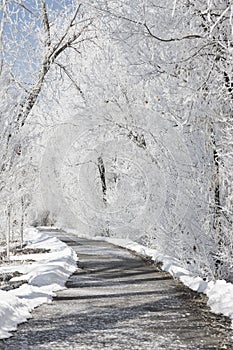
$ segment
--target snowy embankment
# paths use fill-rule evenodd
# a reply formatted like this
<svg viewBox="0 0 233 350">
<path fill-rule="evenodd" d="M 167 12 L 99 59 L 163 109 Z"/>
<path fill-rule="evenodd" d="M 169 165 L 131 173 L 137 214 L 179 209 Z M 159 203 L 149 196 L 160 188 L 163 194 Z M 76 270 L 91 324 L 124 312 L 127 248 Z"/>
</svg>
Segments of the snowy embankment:
<svg viewBox="0 0 233 350">
<path fill-rule="evenodd" d="M 169 272 L 173 277 L 177 278 L 185 285 L 194 291 L 196 291 L 207 295 L 208 299 L 208 305 L 211 309 L 211 311 L 217 314 L 222 314 L 229 317 L 232 321 L 232 329 L 233 327 L 233 283 L 228 283 L 224 280 L 208 281 L 210 282 L 205 281 L 200 277 L 196 276 L 189 271 L 185 269 L 180 265 L 178 260 L 171 257 L 162 255 L 155 250 L 146 247 L 130 240 L 109 238 L 105 238 L 108 242 L 128 249 L 136 252 L 144 256 L 150 257 L 153 261 L 162 262 L 162 270 Z"/>
<path fill-rule="evenodd" d="M 43 303 L 50 303 L 55 294 L 54 292 L 65 288 L 65 283 L 70 275 L 76 270 L 77 255 L 72 249 L 55 237 L 51 237 L 32 228 L 26 230 L 25 239 L 26 244 L 25 251 L 28 249 L 37 251 L 44 250 L 45 252 L 41 253 L 23 254 L 23 252 L 17 255 L 11 256 L 11 264 L 0 264 L 0 275 L 17 272 L 19 276 L 11 278 L 10 282 L 18 283 L 23 280 L 23 284 L 19 287 L 8 291 L 0 290 L 0 339 L 6 338 L 12 335 L 10 332 L 16 330 L 18 324 L 26 321 L 30 316 L 30 312 L 36 307 Z"/>
</svg>

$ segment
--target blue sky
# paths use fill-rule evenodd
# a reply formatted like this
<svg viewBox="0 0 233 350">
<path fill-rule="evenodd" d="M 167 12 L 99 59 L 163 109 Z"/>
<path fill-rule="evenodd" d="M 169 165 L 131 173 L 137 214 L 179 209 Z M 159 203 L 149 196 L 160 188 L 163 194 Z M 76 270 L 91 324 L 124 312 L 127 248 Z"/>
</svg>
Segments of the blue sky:
<svg viewBox="0 0 233 350">
<path fill-rule="evenodd" d="M 22 2 L 29 11 L 25 10 L 22 6 L 20 6 L 13 1 L 9 0 L 8 10 L 11 15 L 12 23 L 6 23 L 4 30 L 5 36 L 5 48 L 8 48 L 4 52 L 4 57 L 7 62 L 12 65 L 14 62 L 14 74 L 19 77 L 20 75 L 30 82 L 29 76 L 36 70 L 40 61 L 36 49 L 38 49 L 38 34 L 35 29 L 38 28 L 42 28 L 43 24 L 41 20 L 41 13 L 40 0 L 23 0 Z M 52 10 L 51 15 L 57 16 L 59 12 L 64 11 L 64 8 L 69 8 L 72 4 L 76 4 L 76 0 L 47 0 L 46 3 L 48 9 Z M 0 10 L 0 21 L 2 20 L 3 14 Z M 28 60 L 30 60 L 30 67 L 26 65 Z M 17 57 L 15 57 L 15 52 L 17 52 Z M 3 55 L 0 51 L 0 57 Z M 30 27 L 31 23 L 35 23 Z M 27 26 L 24 26 L 26 22 Z"/>
</svg>

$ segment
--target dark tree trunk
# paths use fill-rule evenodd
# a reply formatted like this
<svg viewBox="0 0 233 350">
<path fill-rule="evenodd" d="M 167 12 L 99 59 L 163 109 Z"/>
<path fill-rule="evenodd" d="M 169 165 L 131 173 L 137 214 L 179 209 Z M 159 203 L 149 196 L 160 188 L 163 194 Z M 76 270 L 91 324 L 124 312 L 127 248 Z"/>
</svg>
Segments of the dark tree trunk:
<svg viewBox="0 0 233 350">
<path fill-rule="evenodd" d="M 102 157 L 101 156 L 97 158 L 98 162 L 98 168 L 100 176 L 102 189 L 103 195 L 103 202 L 105 203 L 107 202 L 106 197 L 107 186 L 106 185 L 105 168 Z"/>
</svg>

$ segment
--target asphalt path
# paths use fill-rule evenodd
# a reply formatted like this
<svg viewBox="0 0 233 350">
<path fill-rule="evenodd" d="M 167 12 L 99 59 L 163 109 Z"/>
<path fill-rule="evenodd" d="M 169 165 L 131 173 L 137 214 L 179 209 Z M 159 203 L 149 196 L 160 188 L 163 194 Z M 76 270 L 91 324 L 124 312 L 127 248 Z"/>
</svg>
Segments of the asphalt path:
<svg viewBox="0 0 233 350">
<path fill-rule="evenodd" d="M 0 342 L 0 349 L 9 350 L 36 350 L 42 349 L 51 350 L 55 349 L 96 350 L 100 349 L 119 350 L 170 350 L 185 349 L 189 350 L 208 349 L 214 350 L 233 349 L 233 333 L 230 327 L 230 321 L 223 317 L 212 314 L 207 307 L 205 298 L 191 291 L 173 279 L 166 273 L 159 270 L 156 266 L 124 249 L 112 245 L 103 241 L 91 240 L 60 232 L 49 231 L 50 235 L 55 235 L 73 248 L 77 252 L 79 259 L 77 270 L 68 280 L 66 289 L 58 293 L 52 304 L 43 305 L 33 311 L 32 318 L 28 322 L 19 326 L 13 337 Z"/>
</svg>

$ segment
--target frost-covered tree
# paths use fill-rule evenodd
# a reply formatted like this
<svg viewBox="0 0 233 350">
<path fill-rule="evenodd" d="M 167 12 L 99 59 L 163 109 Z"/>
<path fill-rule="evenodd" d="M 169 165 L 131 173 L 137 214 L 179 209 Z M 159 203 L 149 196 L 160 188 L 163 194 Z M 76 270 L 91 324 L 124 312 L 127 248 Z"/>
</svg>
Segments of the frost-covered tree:
<svg viewBox="0 0 233 350">
<path fill-rule="evenodd" d="M 72 0 L 68 5 L 66 1 L 57 2 L 53 1 L 38 0 L 31 3 L 30 1 L 18 2 L 9 0 L 4 2 L 5 9 L 3 18 L 4 22 L 2 37 L 2 58 L 10 67 L 12 76 L 16 84 L 23 92 L 23 97 L 17 111 L 13 126 L 16 130 L 23 126 L 40 93 L 46 77 L 52 67 L 59 64 L 58 58 L 68 50 L 79 50 L 81 43 L 89 38 L 87 32 L 91 20 L 82 14 L 81 5 Z M 65 66 L 60 66 L 66 74 L 68 74 Z"/>
<path fill-rule="evenodd" d="M 229 152 L 231 127 L 231 38 L 232 34 L 231 5 L 229 1 L 216 2 L 212 1 L 205 2 L 177 1 L 172 4 L 169 0 L 162 3 L 151 1 L 135 2 L 91 1 L 91 8 L 102 14 L 97 28 L 106 33 L 105 40 L 110 40 L 119 56 L 124 58 L 119 60 L 124 67 L 129 83 L 125 91 L 126 105 L 139 104 L 139 99 L 130 100 L 129 96 L 134 94 L 134 85 L 139 91 L 141 83 L 145 106 L 160 116 L 160 120 L 166 120 L 169 124 L 166 129 L 163 125 L 163 134 L 172 129 L 176 140 L 178 132 L 184 144 L 174 148 L 174 138 L 166 139 L 166 145 L 176 156 L 176 172 L 173 168 L 168 169 L 173 179 L 169 188 L 169 199 L 165 203 L 166 212 L 154 226 L 156 243 L 163 250 L 180 258 L 184 263 L 193 265 L 193 269 L 208 276 L 229 275 L 231 271 L 231 252 L 230 207 L 226 208 L 226 193 L 229 205 L 231 200 L 229 178 L 231 161 Z M 140 113 L 141 118 L 136 117 L 128 107 L 128 114 L 121 108 L 121 115 L 117 114 L 110 120 L 122 130 L 129 127 L 129 123 L 145 128 L 152 127 L 151 120 L 146 118 L 146 111 Z M 113 89 L 106 82 L 106 74 L 104 75 L 107 99 L 113 109 L 114 102 L 122 107 L 122 101 L 116 100 L 116 84 Z M 180 218 L 182 199 L 189 202 L 189 210 L 184 211 L 185 215 Z M 181 156 L 184 148 L 188 149 L 189 159 L 184 162 Z M 132 140 L 137 141 L 143 135 L 137 130 L 132 136 Z M 120 117 L 127 115 L 125 123 L 119 122 Z M 145 145 L 149 144 L 148 137 L 143 134 Z M 159 140 L 157 133 L 153 132 L 154 140 Z M 223 161 L 225 151 L 228 161 Z M 103 89 L 99 89 L 100 101 Z M 108 65 L 114 65 L 111 58 Z M 179 190 L 173 193 L 179 183 Z M 190 177 L 192 184 L 187 186 Z M 118 85 L 123 86 L 121 78 Z M 167 156 L 167 167 L 169 161 Z"/>
<path fill-rule="evenodd" d="M 32 114 L 31 124 L 42 132 L 41 143 L 45 150 L 41 164 L 40 187 L 44 199 L 46 212 L 51 211 L 61 224 L 72 224 L 84 232 L 126 236 L 156 245 L 161 251 L 174 256 L 195 272 L 209 278 L 221 276 L 229 278 L 232 272 L 232 235 L 231 231 L 232 195 L 232 57 L 232 7 L 230 1 L 151 1 L 86 0 L 79 9 L 75 1 L 69 11 L 62 12 L 60 21 L 57 15 L 65 3 L 35 2 L 35 7 L 29 7 L 29 1 L 17 6 L 20 20 L 23 11 L 26 21 L 37 27 L 36 35 L 40 56 L 31 43 L 32 39 L 27 40 L 36 58 L 32 66 L 31 80 L 25 82 L 26 74 L 17 79 L 21 67 L 14 63 L 11 67 L 11 78 L 20 89 L 27 89 L 18 98 L 21 104 L 16 104 L 16 129 L 14 119 L 10 125 L 15 131 L 15 141 L 25 119 L 31 131 L 27 110 Z M 15 7 L 4 7 L 6 14 Z"/>
<path fill-rule="evenodd" d="M 45 126 L 41 127 L 39 117 L 34 113 L 32 118 L 28 118 L 32 111 L 46 87 L 45 84 L 54 85 L 49 77 L 49 73 L 58 67 L 60 76 L 60 84 L 62 84 L 63 75 L 69 76 L 72 81 L 67 64 L 62 66 L 59 62 L 60 56 L 65 56 L 67 51 L 72 50 L 78 53 L 84 42 L 93 36 L 87 32 L 92 20 L 83 11 L 80 4 L 75 1 L 48 1 L 42 0 L 32 1 L 26 1 L 1 0 L 1 11 L 0 41 L 1 49 L 1 86 L 3 87 L 1 99 L 1 122 L 2 126 L 1 133 L 1 181 L 3 185 L 1 189 L 1 201 L 3 208 L 10 201 L 10 207 L 15 206 L 22 223 L 24 217 L 19 212 L 24 212 L 28 206 L 28 193 L 32 193 L 32 188 L 34 181 L 35 164 L 39 157 L 32 153 L 33 143 L 36 144 L 39 135 Z"/>
<path fill-rule="evenodd" d="M 171 116 L 166 116 L 160 103 L 161 81 L 149 83 L 146 79 L 134 76 L 129 72 L 130 66 L 127 58 L 122 49 L 121 45 L 116 43 L 110 32 L 104 32 L 100 22 L 96 32 L 98 46 L 94 44 L 83 51 L 80 59 L 81 65 L 75 69 L 73 77 L 80 83 L 85 99 L 85 108 L 75 107 L 78 119 L 83 118 L 86 129 L 85 139 L 77 136 L 79 140 L 73 150 L 77 157 L 81 155 L 84 149 L 88 150 L 88 139 L 93 144 L 89 146 L 89 150 L 94 149 L 89 158 L 81 160 L 77 158 L 73 163 L 72 171 L 79 166 L 87 164 L 98 181 L 99 198 L 103 205 L 103 188 L 99 174 L 98 161 L 100 155 L 105 164 L 106 172 L 115 166 L 117 159 L 122 158 L 121 153 L 138 164 L 138 168 L 135 172 L 141 169 L 144 179 L 142 194 L 138 193 L 132 201 L 136 203 L 138 199 L 140 214 L 132 227 L 128 223 L 133 221 L 129 216 L 128 220 L 122 216 L 122 222 L 125 226 L 125 231 L 113 224 L 114 218 L 106 216 L 106 226 L 110 224 L 111 228 L 116 228 L 124 234 L 131 235 L 132 238 L 142 236 L 154 230 L 157 219 L 161 217 L 161 209 L 167 212 L 162 219 L 167 221 L 166 225 L 172 227 L 177 226 L 176 217 L 180 220 L 178 215 L 174 214 L 177 192 L 176 188 L 178 183 L 181 192 L 187 192 L 187 186 L 180 175 L 190 164 L 187 159 L 187 150 L 180 151 L 180 162 L 185 159 L 183 167 L 180 163 L 178 170 L 170 148 L 179 149 L 183 143 L 179 130 L 169 126 L 173 121 Z M 105 210 L 108 211 L 108 202 L 112 201 L 110 194 L 114 197 L 111 184 L 111 176 L 109 173 L 109 185 L 107 182 Z M 183 197 L 178 193 L 179 208 L 180 214 L 186 205 L 187 199 L 187 194 Z M 122 195 L 126 204 L 133 192 L 129 186 L 121 189 L 125 191 Z M 82 191 L 86 194 L 90 188 L 90 182 L 82 185 Z M 73 189 L 77 188 L 82 183 L 73 177 Z M 75 191 L 70 189 L 70 198 L 75 197 Z M 75 200 L 77 204 L 82 203 L 77 195 Z M 86 221 L 94 223 L 93 216 Z M 157 230 L 161 229 L 161 223 L 159 219 Z M 123 200 L 120 213 L 125 209 Z M 98 124 L 99 130 L 93 131 Z M 145 202 L 139 202 L 145 196 Z M 137 220 L 141 220 L 141 224 L 137 225 Z M 145 203 L 150 196 L 149 204 Z M 168 176 L 164 180 L 164 172 Z M 98 217 L 104 218 L 99 212 Z M 98 138 L 98 133 L 103 136 Z M 104 158 L 104 153 L 109 152 Z M 150 181 L 150 189 L 147 188 Z M 88 206 L 86 210 L 88 218 Z M 164 191 L 164 201 L 162 187 Z M 154 95 L 154 99 L 150 98 Z M 108 159 L 112 159 L 112 163 Z M 103 223 L 99 227 L 103 227 Z"/>
</svg>

